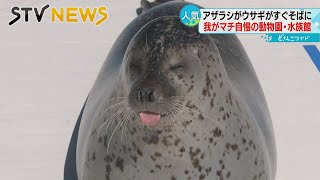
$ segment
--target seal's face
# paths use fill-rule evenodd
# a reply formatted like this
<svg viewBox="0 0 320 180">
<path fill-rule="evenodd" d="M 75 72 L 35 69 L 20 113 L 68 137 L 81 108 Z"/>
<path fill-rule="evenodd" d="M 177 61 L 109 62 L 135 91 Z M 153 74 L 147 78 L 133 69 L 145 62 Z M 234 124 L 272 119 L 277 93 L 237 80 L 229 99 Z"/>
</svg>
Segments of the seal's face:
<svg viewBox="0 0 320 180">
<path fill-rule="evenodd" d="M 183 100 L 186 95 L 186 92 L 181 80 L 183 77 L 192 76 L 195 72 L 199 71 L 200 65 L 196 58 L 192 52 L 188 53 L 188 51 L 184 54 L 180 52 L 176 54 L 172 54 L 173 49 L 167 51 L 161 56 L 155 56 L 153 52 L 145 52 L 144 49 L 138 49 L 134 48 L 129 51 L 126 67 L 128 75 L 127 76 L 130 88 L 129 97 L 129 103 L 131 107 L 140 117 L 141 121 L 144 125 L 155 126 L 161 119 L 171 115 L 176 104 Z"/>
<path fill-rule="evenodd" d="M 146 28 L 133 39 L 128 48 L 125 57 L 125 85 L 129 91 L 128 96 L 129 104 L 132 109 L 139 117 L 143 125 L 156 127 L 161 120 L 165 126 L 169 124 L 165 121 L 169 121 L 179 114 L 181 108 L 189 95 L 190 91 L 198 87 L 201 87 L 206 83 L 201 81 L 203 74 L 203 60 L 199 56 L 202 43 L 196 39 L 201 37 L 184 31 L 186 37 L 181 37 L 181 33 L 178 28 L 168 28 L 164 30 L 156 26 L 151 26 L 151 28 Z M 148 41 L 148 39 L 156 39 L 156 41 Z"/>
</svg>

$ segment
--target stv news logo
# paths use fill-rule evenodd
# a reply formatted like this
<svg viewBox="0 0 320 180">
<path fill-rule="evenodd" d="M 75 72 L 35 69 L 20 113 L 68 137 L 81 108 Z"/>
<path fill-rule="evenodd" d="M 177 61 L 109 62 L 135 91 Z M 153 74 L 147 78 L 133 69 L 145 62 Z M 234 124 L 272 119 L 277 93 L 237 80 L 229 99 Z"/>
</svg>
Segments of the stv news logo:
<svg viewBox="0 0 320 180">
<path fill-rule="evenodd" d="M 72 7 L 60 8 L 61 9 L 55 8 L 51 8 L 51 22 L 54 23 L 58 22 L 62 23 L 64 22 L 68 23 L 87 22 L 93 23 L 97 26 L 104 22 L 108 19 L 108 15 L 106 11 L 108 7 L 102 6 L 98 7 L 90 8 Z M 50 5 L 46 5 L 40 9 L 36 7 L 32 8 L 33 7 L 14 7 L 11 9 L 11 13 L 15 16 L 9 23 L 9 25 L 12 25 L 21 19 L 21 16 L 25 15 L 24 16 L 24 20 L 26 23 L 29 22 L 29 17 L 33 11 L 38 22 L 41 22 L 45 12 L 46 12 Z"/>
</svg>

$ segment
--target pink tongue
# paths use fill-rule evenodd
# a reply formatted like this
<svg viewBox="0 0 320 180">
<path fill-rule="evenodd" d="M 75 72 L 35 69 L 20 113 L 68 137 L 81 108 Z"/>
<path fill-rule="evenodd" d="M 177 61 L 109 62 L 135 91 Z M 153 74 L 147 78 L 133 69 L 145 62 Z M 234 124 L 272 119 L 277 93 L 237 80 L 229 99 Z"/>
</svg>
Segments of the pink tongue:
<svg viewBox="0 0 320 180">
<path fill-rule="evenodd" d="M 140 118 L 140 119 L 143 125 L 152 126 L 156 126 L 156 125 L 159 121 L 160 120 L 160 116 L 159 114 L 155 114 L 143 112 L 141 112 L 140 114 L 139 112 Z"/>
</svg>

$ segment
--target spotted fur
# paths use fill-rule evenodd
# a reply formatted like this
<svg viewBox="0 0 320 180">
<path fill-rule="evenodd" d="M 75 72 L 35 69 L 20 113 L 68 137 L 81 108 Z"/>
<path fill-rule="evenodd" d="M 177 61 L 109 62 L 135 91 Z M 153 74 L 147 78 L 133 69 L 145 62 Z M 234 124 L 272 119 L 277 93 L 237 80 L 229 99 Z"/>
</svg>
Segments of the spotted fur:
<svg viewBox="0 0 320 180">
<path fill-rule="evenodd" d="M 86 158 L 81 175 L 81 180 L 93 180 L 97 179 L 114 180 L 134 180 L 150 179 L 193 180 L 197 179 L 204 180 L 267 180 L 271 178 L 267 155 L 264 150 L 265 146 L 261 141 L 261 132 L 256 129 L 257 125 L 245 102 L 237 94 L 233 89 L 214 41 L 208 36 L 199 34 L 181 25 L 177 27 L 180 21 L 176 18 L 163 18 L 152 22 L 137 34 L 131 42 L 128 49 L 112 94 L 104 104 L 96 110 L 101 112 L 93 121 L 91 131 L 86 148 Z M 177 110 L 184 113 L 172 113 L 170 117 L 162 119 L 160 124 L 155 127 L 143 126 L 136 114 L 134 105 L 124 101 L 135 96 L 130 95 L 134 81 L 132 77 L 140 75 L 155 81 L 160 84 L 163 91 L 169 90 L 177 96 L 183 97 Z M 185 54 L 194 59 L 194 64 L 188 72 L 173 72 L 166 71 L 165 60 L 186 58 Z M 147 63 L 147 68 L 139 71 L 143 75 L 130 73 L 130 61 L 137 56 L 141 57 L 140 61 Z M 164 111 L 171 111 L 175 107 L 169 104 Z M 111 117 L 117 114 L 116 118 Z M 127 112 L 123 108 L 128 108 Z M 110 117 L 113 121 L 108 121 Z"/>
</svg>

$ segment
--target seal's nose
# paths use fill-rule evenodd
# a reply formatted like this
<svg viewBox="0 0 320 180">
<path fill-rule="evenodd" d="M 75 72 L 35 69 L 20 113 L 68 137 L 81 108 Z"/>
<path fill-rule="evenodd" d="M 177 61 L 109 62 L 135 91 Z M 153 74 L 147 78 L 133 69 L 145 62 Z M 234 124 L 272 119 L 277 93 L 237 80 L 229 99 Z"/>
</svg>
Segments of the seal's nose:
<svg viewBox="0 0 320 180">
<path fill-rule="evenodd" d="M 155 90 L 151 88 L 144 88 L 139 90 L 138 91 L 138 95 L 137 97 L 139 102 L 145 103 L 148 102 L 146 103 L 151 103 L 155 102 L 156 97 Z"/>
</svg>

